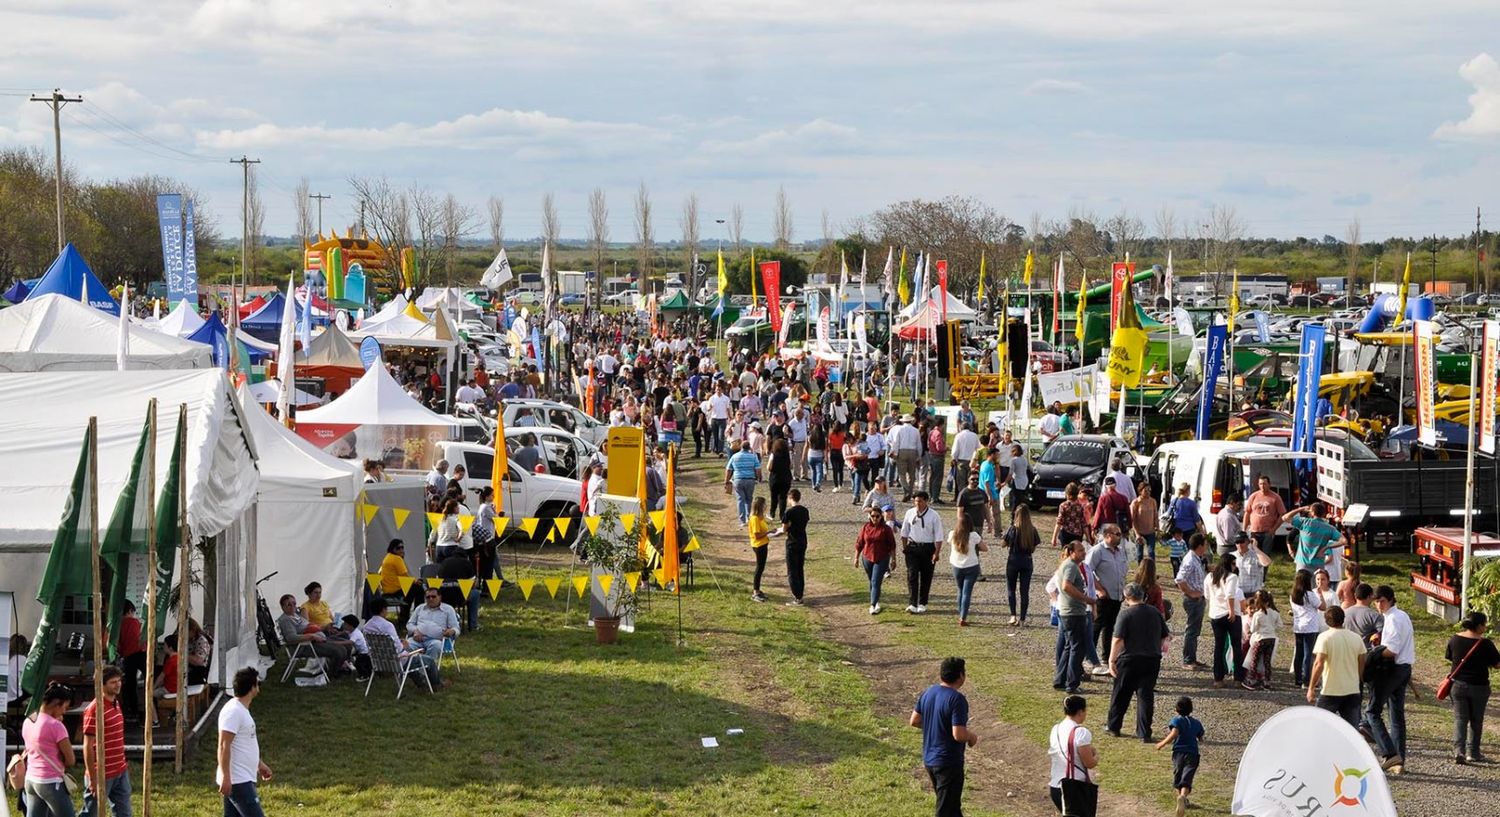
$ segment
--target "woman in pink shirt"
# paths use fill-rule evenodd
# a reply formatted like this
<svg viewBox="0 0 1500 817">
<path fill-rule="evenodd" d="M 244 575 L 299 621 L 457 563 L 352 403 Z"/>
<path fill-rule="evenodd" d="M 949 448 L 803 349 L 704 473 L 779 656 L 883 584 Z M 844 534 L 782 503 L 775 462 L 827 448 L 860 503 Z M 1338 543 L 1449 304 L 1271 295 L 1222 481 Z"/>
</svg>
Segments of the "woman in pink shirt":
<svg viewBox="0 0 1500 817">
<path fill-rule="evenodd" d="M 26 754 L 25 792 L 28 805 L 27 813 L 33 817 L 74 817 L 75 813 L 65 779 L 67 772 L 75 763 L 74 752 L 68 732 L 61 720 L 71 702 L 71 690 L 60 684 L 50 684 L 43 693 L 41 710 L 23 722 L 22 733 Z"/>
</svg>

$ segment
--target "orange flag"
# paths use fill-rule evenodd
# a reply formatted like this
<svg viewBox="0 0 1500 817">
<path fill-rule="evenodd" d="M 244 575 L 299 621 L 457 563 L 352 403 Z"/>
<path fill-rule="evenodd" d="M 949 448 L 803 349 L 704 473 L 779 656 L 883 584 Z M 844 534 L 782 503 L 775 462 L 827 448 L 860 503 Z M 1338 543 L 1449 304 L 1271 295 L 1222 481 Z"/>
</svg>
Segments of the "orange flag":
<svg viewBox="0 0 1500 817">
<path fill-rule="evenodd" d="M 641 468 L 638 481 L 638 496 L 639 512 L 636 519 L 640 520 L 638 549 L 641 560 L 646 561 L 650 546 L 648 521 L 649 517 L 649 510 L 647 495 L 647 471 L 649 467 L 648 462 L 652 453 L 643 445 L 641 460 Z"/>
<path fill-rule="evenodd" d="M 494 492 L 494 504 L 497 515 L 504 512 L 504 501 L 505 481 L 508 477 L 508 453 L 505 441 L 505 430 L 503 422 L 503 406 L 501 410 L 496 412 L 495 420 L 496 424 L 491 480 L 491 486 Z"/>
<path fill-rule="evenodd" d="M 663 570 L 666 581 L 673 583 L 673 592 L 680 592 L 679 571 L 679 557 L 677 545 L 678 531 L 677 510 L 675 500 L 675 478 L 676 454 L 677 449 L 674 445 L 668 449 L 666 478 L 665 483 L 665 517 L 663 529 Z"/>
</svg>

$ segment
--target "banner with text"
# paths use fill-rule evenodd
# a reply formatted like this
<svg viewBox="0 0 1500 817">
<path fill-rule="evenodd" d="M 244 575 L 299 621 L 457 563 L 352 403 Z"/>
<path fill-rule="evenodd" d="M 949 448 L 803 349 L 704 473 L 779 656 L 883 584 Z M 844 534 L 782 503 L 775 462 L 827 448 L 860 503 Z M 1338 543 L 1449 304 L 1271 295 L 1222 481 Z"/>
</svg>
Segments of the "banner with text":
<svg viewBox="0 0 1500 817">
<path fill-rule="evenodd" d="M 188 198 L 184 203 L 182 245 L 184 294 L 190 304 L 196 306 L 198 302 L 198 267 L 196 257 L 193 202 Z"/>
<path fill-rule="evenodd" d="M 1319 399 L 1322 363 L 1326 338 L 1326 327 L 1321 324 L 1308 323 L 1303 325 L 1299 349 L 1299 365 L 1295 393 L 1291 450 L 1313 453 L 1317 424 L 1316 410 Z M 1299 465 L 1306 465 L 1309 461 L 1299 461 Z"/>
<path fill-rule="evenodd" d="M 1204 366 L 1204 375 L 1195 427 L 1195 438 L 1202 440 L 1210 439 L 1210 422 L 1213 403 L 1217 382 L 1223 366 L 1228 334 L 1227 325 L 1214 325 L 1208 330 Z"/>
<path fill-rule="evenodd" d="M 1092 396 L 1094 377 L 1097 366 L 1085 366 L 1074 369 L 1052 372 L 1043 372 L 1036 374 L 1043 405 L 1050 405 L 1055 402 L 1066 405 L 1084 402 Z"/>
<path fill-rule="evenodd" d="M 186 286 L 183 252 L 183 212 L 181 194 L 158 194 L 157 205 L 159 226 L 169 303 L 174 304 L 188 297 Z"/>
<path fill-rule="evenodd" d="M 1434 447 L 1437 443 L 1435 408 L 1435 354 L 1434 350 L 1435 334 L 1433 321 L 1415 320 L 1414 325 L 1414 338 L 1416 409 L 1419 443 Z"/>
<path fill-rule="evenodd" d="M 1483 325 L 1483 341 L 1479 379 L 1479 416 L 1476 423 L 1478 430 L 1480 451 L 1492 455 L 1496 452 L 1495 438 L 1497 399 L 1500 395 L 1500 383 L 1496 383 L 1500 375 L 1500 321 L 1486 320 Z"/>
<path fill-rule="evenodd" d="M 1287 815 L 1359 815 L 1363 817 L 1396 817 L 1397 813 L 1385 776 L 1376 757 L 1358 731 L 1335 714 L 1310 706 L 1295 706 L 1278 711 L 1263 722 L 1247 744 L 1239 762 L 1230 813 L 1250 817 L 1283 817 Z"/>
<path fill-rule="evenodd" d="M 767 301 L 767 314 L 774 334 L 780 335 L 783 317 L 780 302 L 780 262 L 776 261 L 764 262 L 759 265 Z"/>
<path fill-rule="evenodd" d="M 1111 265 L 1111 317 L 1110 328 L 1112 332 L 1119 324 L 1122 307 L 1122 300 L 1125 291 L 1130 285 L 1131 276 L 1134 271 L 1134 264 L 1118 262 Z"/>
</svg>

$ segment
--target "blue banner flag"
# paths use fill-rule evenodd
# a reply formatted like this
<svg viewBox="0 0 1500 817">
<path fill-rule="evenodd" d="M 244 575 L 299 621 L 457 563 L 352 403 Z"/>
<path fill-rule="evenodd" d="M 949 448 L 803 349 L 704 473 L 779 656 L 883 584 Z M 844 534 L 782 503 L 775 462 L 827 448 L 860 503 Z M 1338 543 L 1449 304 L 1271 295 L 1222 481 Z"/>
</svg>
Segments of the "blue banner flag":
<svg viewBox="0 0 1500 817">
<path fill-rule="evenodd" d="M 184 297 L 195 307 L 198 303 L 198 274 L 196 257 L 193 202 L 189 199 L 184 202 L 183 215 L 182 248 Z"/>
<path fill-rule="evenodd" d="M 361 342 L 359 348 L 359 356 L 364 369 L 368 370 L 382 360 L 382 348 L 380 343 L 375 337 L 367 336 Z"/>
<path fill-rule="evenodd" d="M 1262 343 L 1266 343 L 1270 342 L 1269 316 L 1267 312 L 1263 311 L 1255 311 L 1254 316 L 1257 332 L 1257 342 Z"/>
<path fill-rule="evenodd" d="M 1313 453 L 1317 422 L 1316 411 L 1320 385 L 1323 353 L 1326 337 L 1326 328 L 1321 324 L 1308 323 L 1303 325 L 1299 349 L 1299 365 L 1295 393 L 1291 450 Z M 1310 467 L 1310 460 L 1299 460 L 1299 466 L 1305 468 Z"/>
<path fill-rule="evenodd" d="M 1205 357 L 1203 387 L 1200 394 L 1200 403 L 1195 428 L 1195 438 L 1202 440 L 1210 439 L 1210 420 L 1217 381 L 1222 371 L 1228 336 L 1228 327 L 1221 324 L 1213 326 L 1208 330 Z"/>
<path fill-rule="evenodd" d="M 186 285 L 185 262 L 183 255 L 183 219 L 182 196 L 178 194 L 159 194 L 157 198 L 158 217 L 169 303 L 174 304 L 189 297 Z M 196 285 L 191 299 L 196 302 Z"/>
</svg>

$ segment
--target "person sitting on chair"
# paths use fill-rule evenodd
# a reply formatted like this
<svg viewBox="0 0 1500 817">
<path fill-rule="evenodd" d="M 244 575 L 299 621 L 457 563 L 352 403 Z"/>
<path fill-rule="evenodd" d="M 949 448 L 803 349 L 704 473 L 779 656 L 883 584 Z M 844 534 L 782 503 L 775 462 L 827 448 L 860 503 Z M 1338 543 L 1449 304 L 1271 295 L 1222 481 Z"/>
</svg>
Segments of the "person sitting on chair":
<svg viewBox="0 0 1500 817">
<path fill-rule="evenodd" d="M 360 620 L 355 615 L 344 615 L 340 622 L 340 630 L 351 643 L 353 652 L 352 659 L 357 680 L 363 681 L 368 679 L 372 668 L 369 646 L 363 633 L 360 629 Z"/>
<path fill-rule="evenodd" d="M 366 637 L 384 637 L 394 644 L 398 653 L 403 653 L 418 647 L 400 637 L 395 627 L 384 615 L 384 604 L 378 599 L 373 599 L 366 609 L 366 620 L 361 628 Z M 429 681 L 434 689 L 447 686 L 440 675 L 438 664 L 425 654 L 419 657 Z"/>
<path fill-rule="evenodd" d="M 478 630 L 479 586 L 475 581 L 466 599 L 458 584 L 458 580 L 476 578 L 472 558 L 465 552 L 461 551 L 444 558 L 439 566 L 438 576 L 443 580 L 440 595 L 445 603 L 454 608 L 462 604 L 467 609 L 467 630 L 472 631 Z"/>
<path fill-rule="evenodd" d="M 322 629 L 312 624 L 299 610 L 293 595 L 285 594 L 278 600 L 282 613 L 276 621 L 278 633 L 284 644 L 295 650 L 295 644 L 308 643 L 315 657 L 327 659 L 337 673 L 344 672 L 352 654 L 353 644 L 349 640 L 332 641 Z"/>
<path fill-rule="evenodd" d="M 425 592 L 425 603 L 415 608 L 407 625 L 413 648 L 422 649 L 433 663 L 440 663 L 445 639 L 457 637 L 459 622 L 452 606 L 443 603 L 438 589 L 429 587 Z"/>
</svg>

